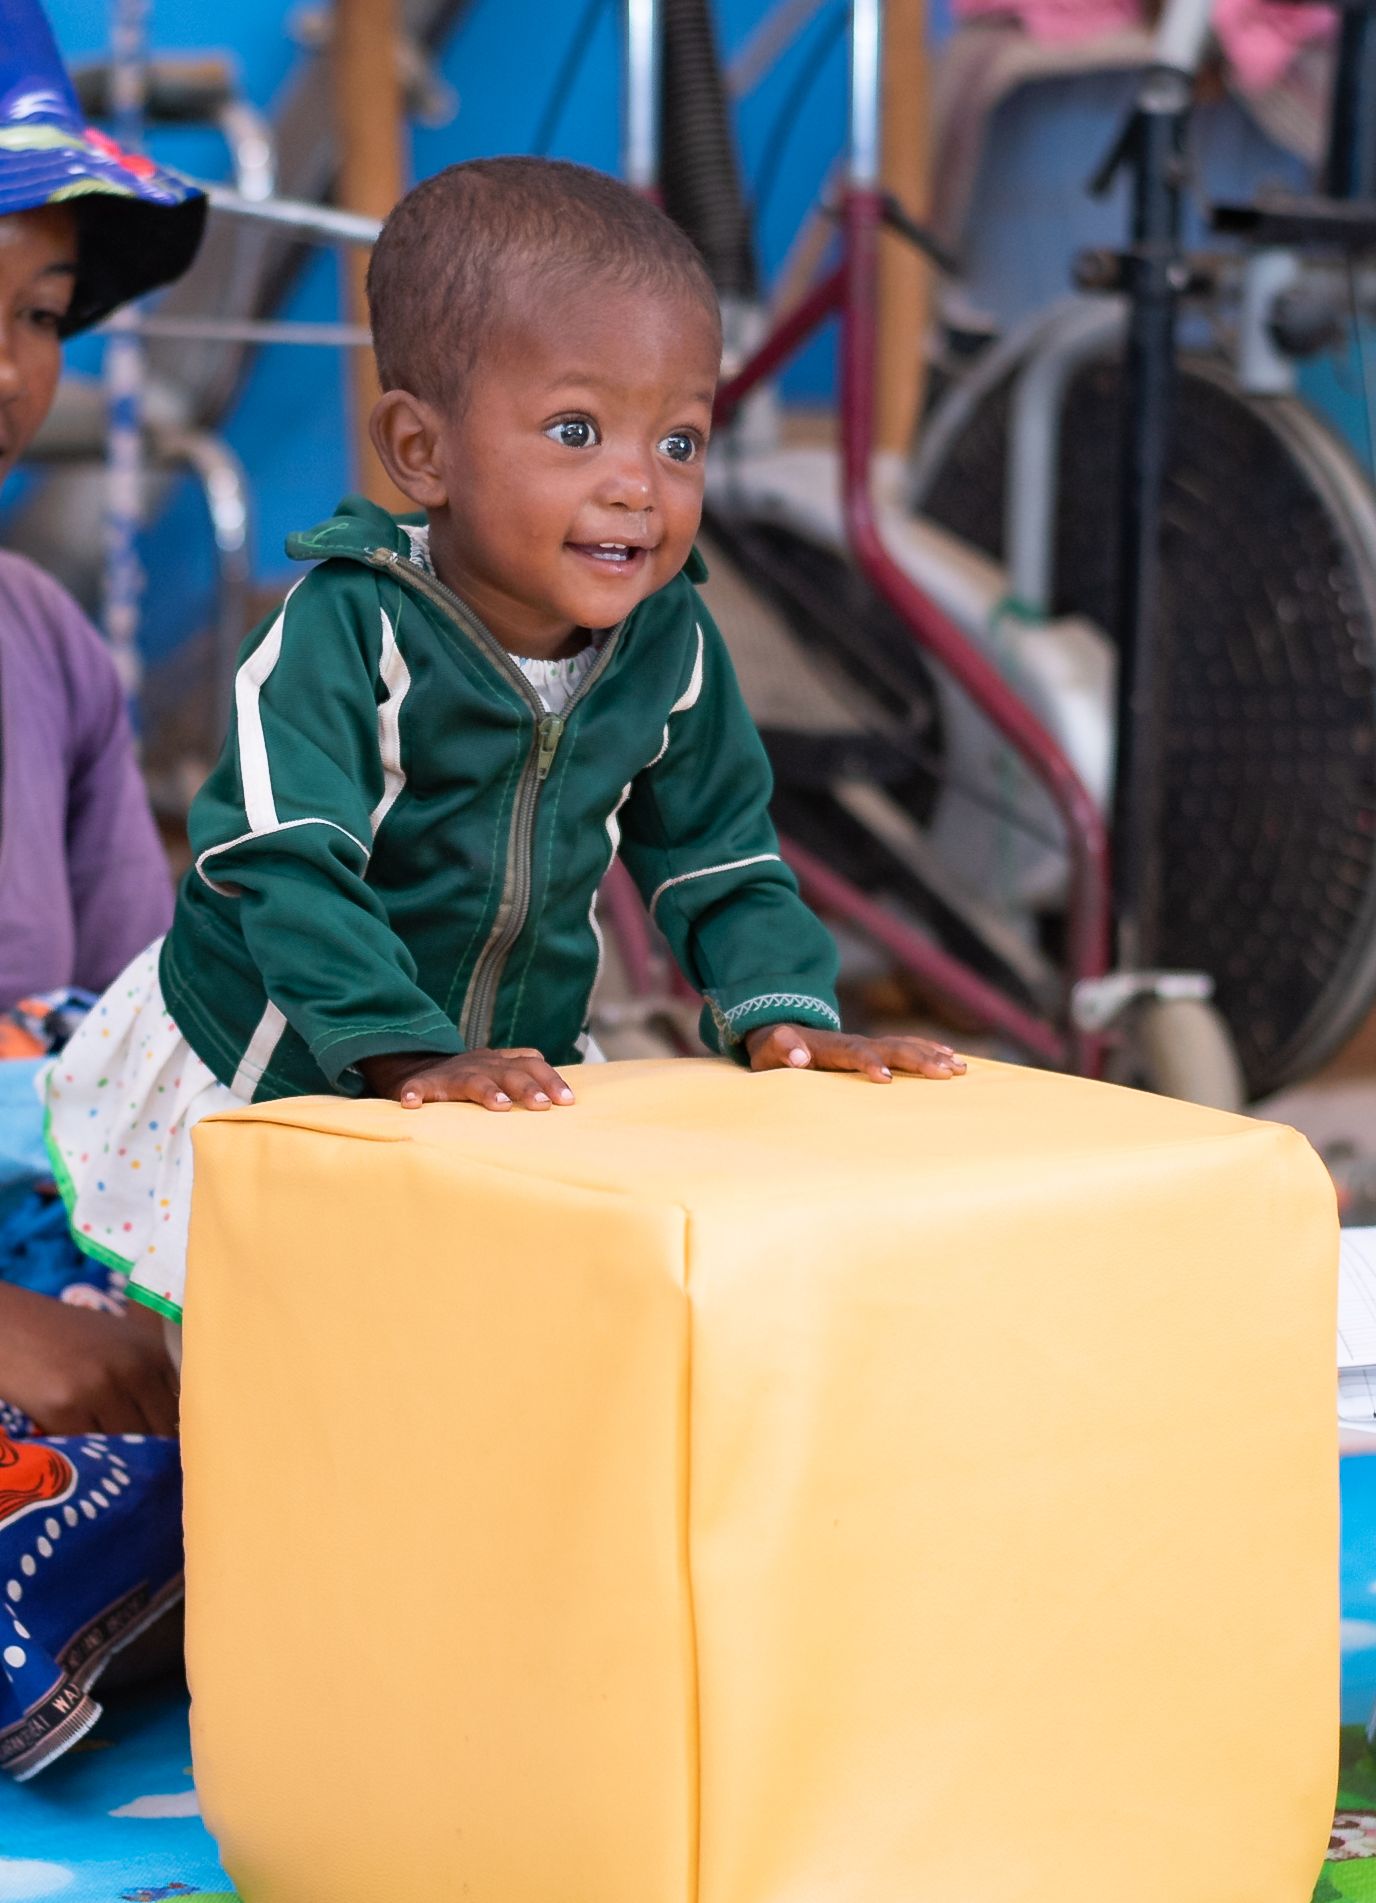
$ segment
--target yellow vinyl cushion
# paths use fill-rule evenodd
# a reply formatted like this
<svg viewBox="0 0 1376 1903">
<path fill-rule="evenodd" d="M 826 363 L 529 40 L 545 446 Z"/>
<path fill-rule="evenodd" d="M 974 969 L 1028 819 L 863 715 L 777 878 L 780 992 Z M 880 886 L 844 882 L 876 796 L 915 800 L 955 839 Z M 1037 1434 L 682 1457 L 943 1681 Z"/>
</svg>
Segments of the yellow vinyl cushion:
<svg viewBox="0 0 1376 1903">
<path fill-rule="evenodd" d="M 979 1062 L 964 1080 L 891 1084 L 701 1062 L 622 1063 L 572 1072 L 577 1107 L 540 1114 L 301 1098 L 208 1121 L 198 1128 L 183 1401 L 194 1761 L 205 1814 L 246 1903 L 1145 1903 L 1308 1903 L 1331 1821 L 1336 1737 L 1335 1213 L 1322 1167 L 1293 1131 L 1081 1081 Z"/>
</svg>

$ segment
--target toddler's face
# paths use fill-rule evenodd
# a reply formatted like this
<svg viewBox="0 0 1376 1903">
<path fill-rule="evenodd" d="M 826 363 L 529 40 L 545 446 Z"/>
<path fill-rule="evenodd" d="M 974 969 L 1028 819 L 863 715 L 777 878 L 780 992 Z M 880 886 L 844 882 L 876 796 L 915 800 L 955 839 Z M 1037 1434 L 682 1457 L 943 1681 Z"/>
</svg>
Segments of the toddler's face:
<svg viewBox="0 0 1376 1903">
<path fill-rule="evenodd" d="M 694 298 L 586 285 L 542 306 L 535 286 L 492 336 L 438 447 L 448 504 L 432 514 L 432 546 L 439 572 L 515 652 L 556 653 L 575 629 L 610 627 L 682 569 L 700 521 L 707 436 L 719 363 L 718 335 L 710 316 Z"/>
</svg>

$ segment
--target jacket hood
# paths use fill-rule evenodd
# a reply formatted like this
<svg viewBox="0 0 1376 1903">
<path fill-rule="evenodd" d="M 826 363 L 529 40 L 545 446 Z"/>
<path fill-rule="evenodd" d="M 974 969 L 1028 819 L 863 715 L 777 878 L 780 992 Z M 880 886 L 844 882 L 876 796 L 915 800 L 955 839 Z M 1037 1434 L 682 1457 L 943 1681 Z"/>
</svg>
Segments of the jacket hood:
<svg viewBox="0 0 1376 1903">
<path fill-rule="evenodd" d="M 352 495 L 343 499 L 333 515 L 310 529 L 289 534 L 285 543 L 286 554 L 294 560 L 315 561 L 340 557 L 366 560 L 379 548 L 410 556 L 412 544 L 405 530 L 424 528 L 426 519 L 422 511 L 397 516 L 362 496 Z"/>
</svg>

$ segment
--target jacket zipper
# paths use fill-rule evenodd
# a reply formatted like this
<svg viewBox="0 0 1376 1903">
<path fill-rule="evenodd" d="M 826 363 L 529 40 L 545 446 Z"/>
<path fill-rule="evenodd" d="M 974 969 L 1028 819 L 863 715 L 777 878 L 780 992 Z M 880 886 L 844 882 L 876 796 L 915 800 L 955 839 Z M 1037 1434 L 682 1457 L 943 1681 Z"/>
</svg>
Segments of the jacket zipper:
<svg viewBox="0 0 1376 1903">
<path fill-rule="evenodd" d="M 490 932 L 473 966 L 457 1027 L 467 1049 L 483 1048 L 490 1040 L 500 985 L 509 956 L 524 928 L 529 913 L 533 882 L 533 843 L 539 793 L 553 766 L 570 714 L 606 668 L 625 625 L 624 620 L 611 631 L 597 659 L 569 701 L 562 716 L 549 713 L 523 673 L 490 631 L 455 593 L 397 551 L 379 548 L 366 551 L 370 565 L 388 568 L 399 580 L 430 598 L 516 687 L 534 712 L 533 741 L 516 790 L 509 834 L 502 895 Z"/>
</svg>

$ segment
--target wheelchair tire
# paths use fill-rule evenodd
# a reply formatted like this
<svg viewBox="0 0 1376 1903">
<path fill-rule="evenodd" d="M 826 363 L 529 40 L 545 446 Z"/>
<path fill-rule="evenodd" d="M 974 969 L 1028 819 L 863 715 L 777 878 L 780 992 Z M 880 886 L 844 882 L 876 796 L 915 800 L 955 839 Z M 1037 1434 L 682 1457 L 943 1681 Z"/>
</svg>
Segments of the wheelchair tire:
<svg viewBox="0 0 1376 1903">
<path fill-rule="evenodd" d="M 1200 356 L 1181 363 L 1163 530 L 1163 625 L 1170 629 L 1161 857 L 1163 905 L 1153 963 L 1209 973 L 1251 1097 L 1260 1097 L 1313 1071 L 1349 1039 L 1376 996 L 1376 500 L 1355 460 L 1320 419 L 1293 398 L 1255 398 L 1240 391 L 1225 364 Z M 1108 357 L 1087 364 L 1071 384 L 1062 426 L 1054 612 L 1083 614 L 1109 629 L 1113 610 L 1121 369 Z M 923 486 L 922 514 L 1001 558 L 1007 419 L 1016 361 L 968 410 Z"/>
</svg>

